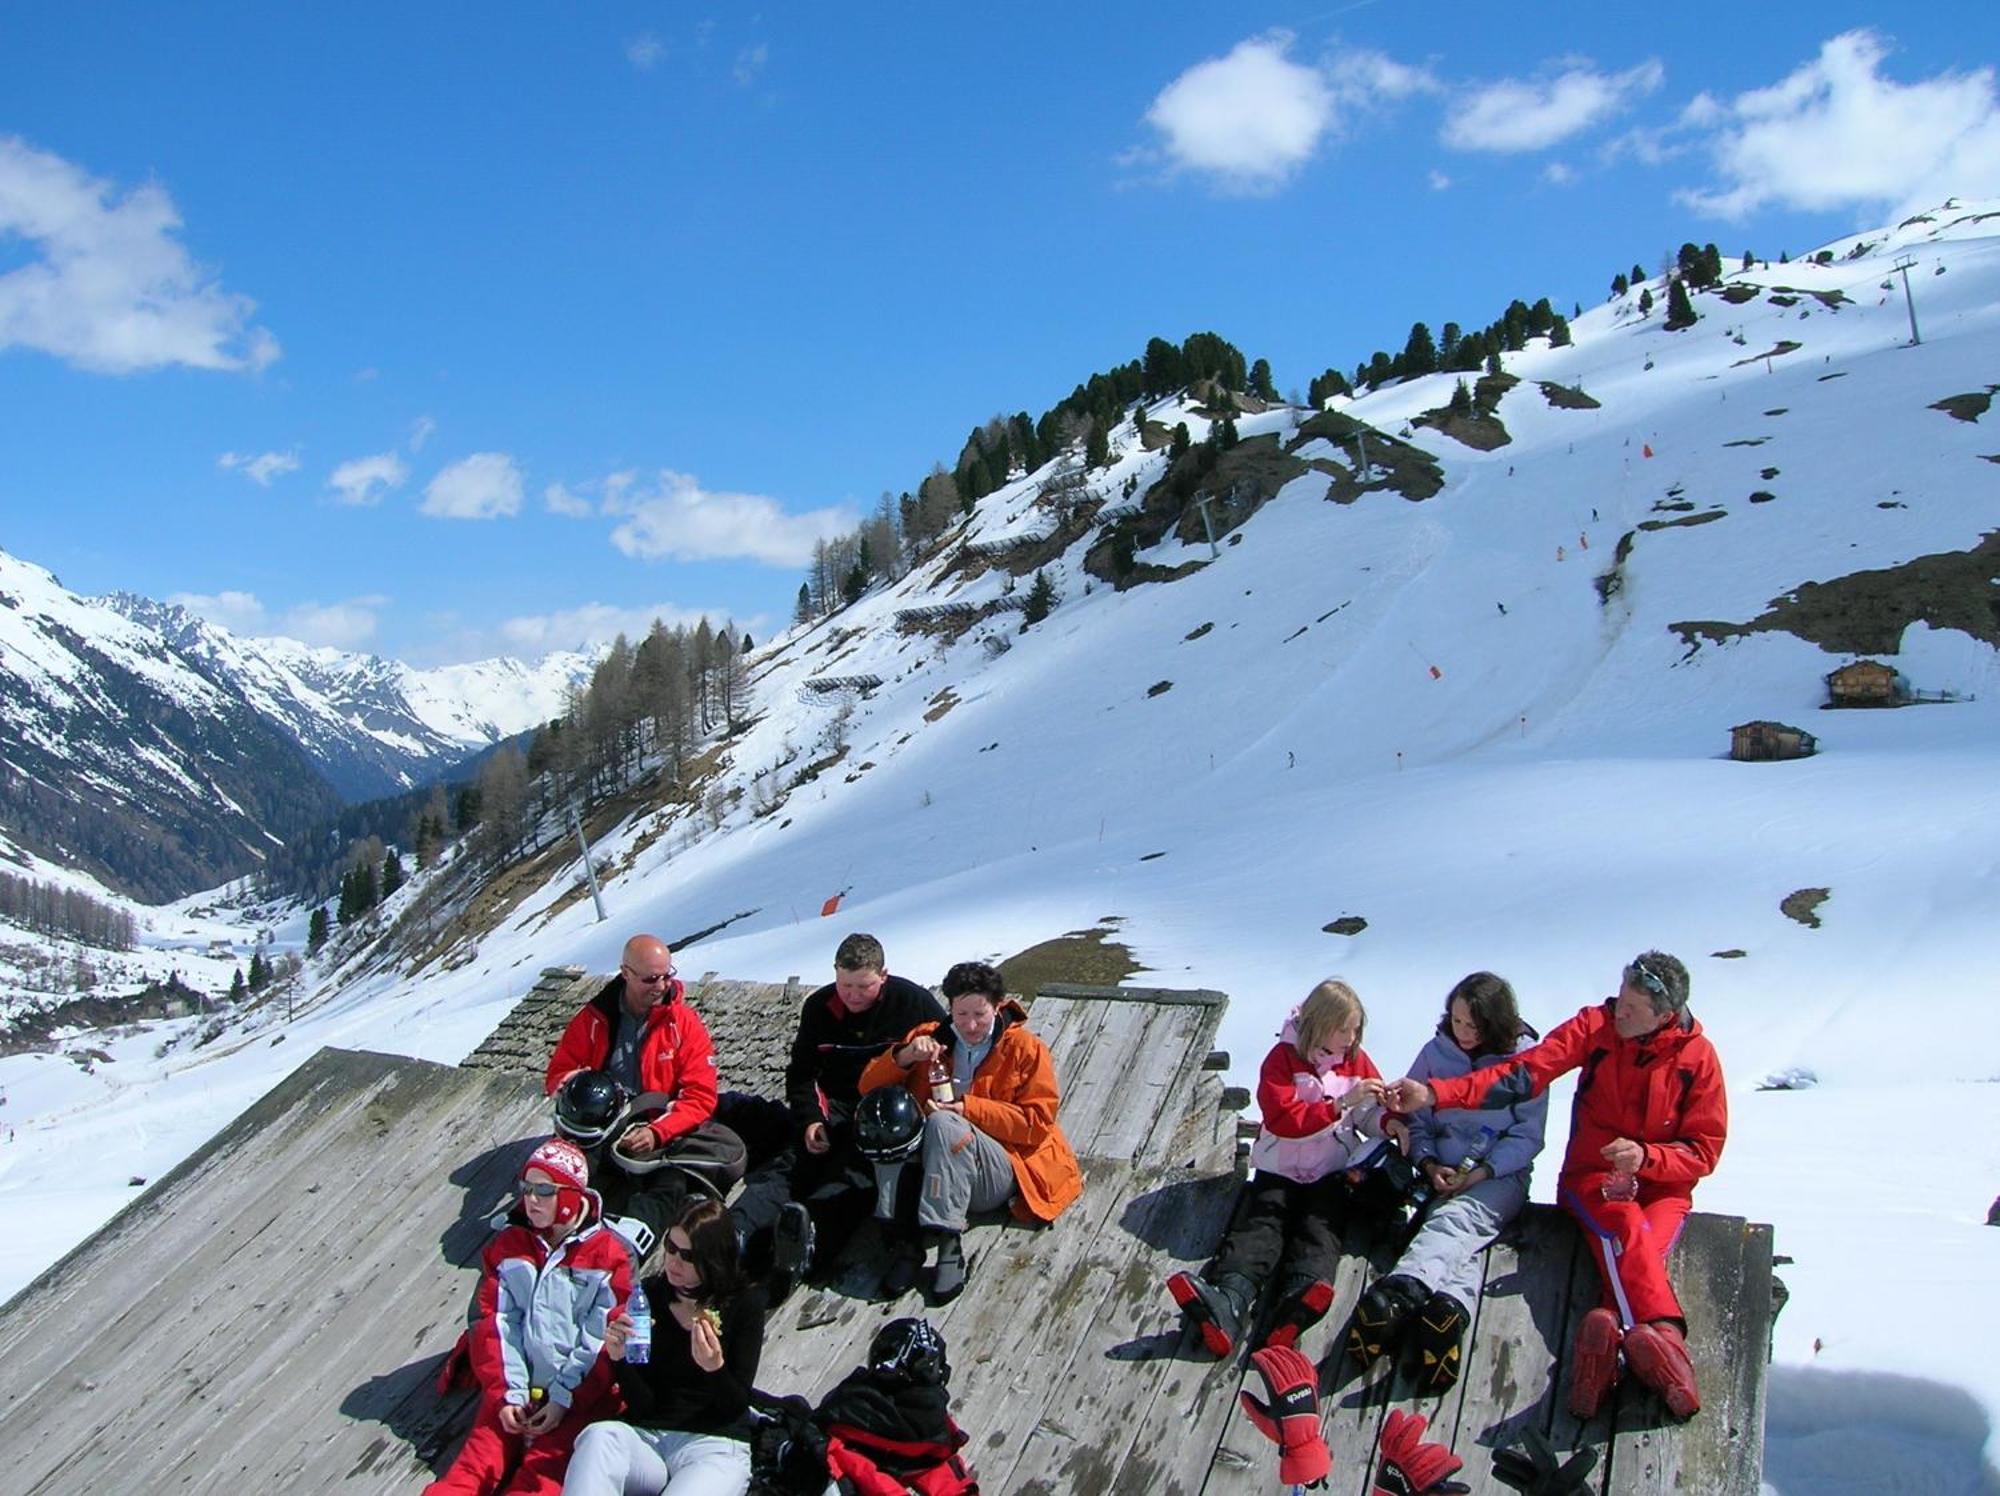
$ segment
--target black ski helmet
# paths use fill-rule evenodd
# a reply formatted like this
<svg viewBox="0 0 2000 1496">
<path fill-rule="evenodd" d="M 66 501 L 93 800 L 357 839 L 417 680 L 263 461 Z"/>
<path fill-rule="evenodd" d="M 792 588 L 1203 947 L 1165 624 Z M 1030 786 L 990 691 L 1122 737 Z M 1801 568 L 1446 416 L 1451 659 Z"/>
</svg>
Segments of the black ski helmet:
<svg viewBox="0 0 2000 1496">
<path fill-rule="evenodd" d="M 590 1070 L 574 1074 L 558 1088 L 554 1106 L 555 1127 L 559 1134 L 586 1147 L 594 1146 L 608 1135 L 624 1107 L 626 1099 L 623 1087 L 608 1071 Z"/>
<path fill-rule="evenodd" d="M 943 1385 L 949 1382 L 950 1372 L 943 1336 L 922 1318 L 901 1318 L 890 1322 L 877 1331 L 869 1345 L 868 1368 L 878 1374 L 898 1377 L 913 1383 Z"/>
<path fill-rule="evenodd" d="M 854 1116 L 854 1135 L 857 1148 L 867 1158 L 876 1163 L 898 1163 L 910 1157 L 922 1143 L 923 1118 L 913 1095 L 902 1085 L 890 1085 L 869 1092 L 861 1097 Z"/>
</svg>

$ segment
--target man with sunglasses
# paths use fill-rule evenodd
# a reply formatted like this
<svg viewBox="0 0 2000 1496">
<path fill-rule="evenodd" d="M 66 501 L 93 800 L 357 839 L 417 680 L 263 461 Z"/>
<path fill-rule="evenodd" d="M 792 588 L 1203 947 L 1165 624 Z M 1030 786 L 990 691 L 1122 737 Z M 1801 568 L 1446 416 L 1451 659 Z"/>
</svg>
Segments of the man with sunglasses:
<svg viewBox="0 0 2000 1496">
<path fill-rule="evenodd" d="M 571 1020 L 548 1063 L 544 1089 L 553 1096 L 572 1075 L 595 1070 L 608 1071 L 630 1096 L 653 1092 L 668 1099 L 664 1110 L 626 1128 L 605 1151 L 646 1164 L 698 1131 L 714 1132 L 718 1093 L 713 1043 L 700 1017 L 685 1001 L 668 946 L 654 935 L 640 934 L 625 943 L 619 971 Z M 649 1173 L 634 1193 L 659 1197 L 652 1210 L 640 1210 L 636 1199 L 624 1205 L 657 1235 L 661 1218 L 677 1207 L 686 1190 L 676 1170 Z M 602 1182 L 617 1194 L 618 1181 L 606 1170 Z M 732 1136 L 727 1140 L 740 1156 L 742 1144 Z"/>
<path fill-rule="evenodd" d="M 1722 1072 L 1715 1050 L 1688 1009 L 1689 977 L 1684 964 L 1669 954 L 1649 950 L 1624 967 L 1618 996 L 1585 1009 L 1503 1064 L 1427 1083 L 1405 1077 L 1389 1088 L 1389 1103 L 1396 1109 L 1503 1107 L 1542 1093 L 1554 1079 L 1572 1070 L 1579 1072 L 1571 1135 L 1559 1183 L 1559 1198 L 1588 1234 L 1604 1285 L 1604 1303 L 1583 1316 L 1572 1356 L 1569 1407 L 1582 1420 L 1596 1415 L 1623 1368 L 1659 1394 L 1674 1417 L 1691 1417 L 1700 1407 L 1694 1368 L 1685 1344 L 1686 1319 L 1664 1265 L 1689 1211 L 1695 1183 L 1715 1168 L 1727 1135 L 1727 1109 Z"/>
</svg>

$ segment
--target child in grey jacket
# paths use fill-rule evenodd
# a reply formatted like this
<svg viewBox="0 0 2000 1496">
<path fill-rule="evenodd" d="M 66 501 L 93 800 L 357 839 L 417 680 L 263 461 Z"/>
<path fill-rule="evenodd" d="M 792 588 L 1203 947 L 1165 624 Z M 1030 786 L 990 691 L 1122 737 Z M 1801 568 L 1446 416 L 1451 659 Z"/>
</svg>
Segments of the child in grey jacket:
<svg viewBox="0 0 2000 1496">
<path fill-rule="evenodd" d="M 1546 1096 L 1537 1096 L 1514 1105 L 1486 1110 L 1425 1111 L 1407 1119 L 1409 1156 L 1432 1193 L 1414 1238 L 1392 1270 L 1363 1294 L 1348 1328 L 1347 1353 L 1364 1368 L 1409 1336 L 1418 1386 L 1426 1396 L 1442 1392 L 1456 1384 L 1461 1366 L 1461 1344 L 1479 1286 L 1479 1256 L 1526 1204 L 1532 1162 L 1545 1143 Z M 1422 1078 L 1458 1076 L 1499 1064 L 1538 1037 L 1520 1018 L 1512 987 L 1496 974 L 1480 971 L 1467 976 L 1451 990 L 1437 1032 L 1413 1062 L 1409 1074 Z"/>
</svg>

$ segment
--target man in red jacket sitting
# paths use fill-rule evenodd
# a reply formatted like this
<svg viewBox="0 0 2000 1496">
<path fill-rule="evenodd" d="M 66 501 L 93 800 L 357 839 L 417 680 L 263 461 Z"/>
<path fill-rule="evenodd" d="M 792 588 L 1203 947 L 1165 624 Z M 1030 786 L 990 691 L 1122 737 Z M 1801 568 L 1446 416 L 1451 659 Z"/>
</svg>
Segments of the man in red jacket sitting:
<svg viewBox="0 0 2000 1496">
<path fill-rule="evenodd" d="M 1394 1109 L 1501 1107 L 1543 1092 L 1555 1078 L 1573 1069 L 1580 1072 L 1569 1143 L 1559 1182 L 1559 1199 L 1584 1228 L 1593 1245 L 1605 1288 L 1604 1304 L 1585 1315 L 1576 1338 L 1571 1375 L 1570 1409 L 1579 1419 L 1594 1417 L 1619 1375 L 1620 1357 L 1636 1378 L 1659 1393 L 1671 1414 L 1686 1419 L 1700 1408 L 1695 1372 L 1685 1344 L 1686 1320 L 1664 1264 L 1691 1207 L 1693 1186 L 1714 1169 L 1726 1139 L 1727 1111 L 1722 1072 L 1714 1048 L 1688 1010 L 1689 976 L 1682 961 L 1651 950 L 1625 966 L 1618 996 L 1583 1010 L 1504 1064 L 1428 1083 L 1404 1078 L 1388 1089 Z"/>
<path fill-rule="evenodd" d="M 685 1000 L 668 945 L 654 936 L 641 934 L 626 942 L 618 974 L 571 1019 L 547 1066 L 544 1089 L 552 1096 L 572 1077 L 588 1071 L 608 1071 L 630 1097 L 649 1092 L 666 1099 L 664 1108 L 625 1128 L 601 1149 L 612 1166 L 593 1169 L 607 1197 L 607 1214 L 627 1214 L 643 1226 L 646 1240 L 633 1242 L 643 1256 L 686 1195 L 687 1179 L 679 1169 L 658 1167 L 665 1156 L 714 1140 L 718 1152 L 734 1151 L 740 1177 L 742 1142 L 714 1122 L 718 1095 L 713 1045 L 701 1018 Z M 624 1219 L 610 1222 L 629 1238 L 631 1225 Z"/>
</svg>

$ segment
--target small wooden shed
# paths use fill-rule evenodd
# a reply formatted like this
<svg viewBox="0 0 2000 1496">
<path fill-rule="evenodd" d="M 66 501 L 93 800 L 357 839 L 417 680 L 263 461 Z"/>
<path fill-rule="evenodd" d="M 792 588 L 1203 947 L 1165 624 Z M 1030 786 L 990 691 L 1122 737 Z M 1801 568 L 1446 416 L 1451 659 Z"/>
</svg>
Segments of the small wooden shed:
<svg viewBox="0 0 2000 1496">
<path fill-rule="evenodd" d="M 1826 675 L 1831 707 L 1899 705 L 1906 697 L 1902 679 L 1893 667 L 1877 660 L 1862 659 L 1840 667 Z"/>
<path fill-rule="evenodd" d="M 1774 721 L 1758 720 L 1735 726 L 1732 730 L 1731 758 L 1740 761 L 1782 760 L 1802 758 L 1816 753 L 1816 740 L 1814 736 L 1798 728 Z"/>
</svg>

